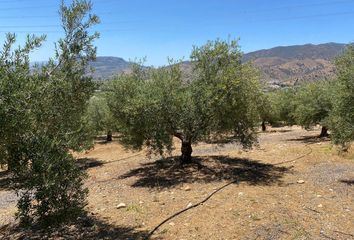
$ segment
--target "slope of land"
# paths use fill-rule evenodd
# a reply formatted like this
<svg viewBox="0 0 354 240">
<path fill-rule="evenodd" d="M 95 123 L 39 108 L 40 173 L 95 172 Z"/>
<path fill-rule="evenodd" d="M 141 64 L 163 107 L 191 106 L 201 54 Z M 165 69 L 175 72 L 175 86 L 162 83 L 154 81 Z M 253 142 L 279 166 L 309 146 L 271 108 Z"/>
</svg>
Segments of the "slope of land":
<svg viewBox="0 0 354 240">
<path fill-rule="evenodd" d="M 271 86 L 275 87 L 298 84 L 298 83 L 305 82 L 328 79 L 333 77 L 335 73 L 334 65 L 333 62 L 336 57 L 342 53 L 346 45 L 337 43 L 327 43 L 316 45 L 311 44 L 292 46 L 277 47 L 271 49 L 255 51 L 244 55 L 244 60 L 248 61 L 252 60 L 259 69 L 262 75 L 262 80 Z"/>
<path fill-rule="evenodd" d="M 121 58 L 115 57 L 97 57 L 96 60 L 90 63 L 90 66 L 94 68 L 93 77 L 96 79 L 107 79 L 117 74 L 119 74 L 125 72 L 129 72 L 131 68 L 131 63 Z"/>
<path fill-rule="evenodd" d="M 320 140 L 315 137 L 320 131 L 306 131 L 297 127 L 272 129 L 266 133 L 261 133 L 258 147 L 249 151 L 243 151 L 239 146 L 230 143 L 220 146 L 213 144 L 201 144 L 194 147 L 195 164 L 180 168 L 171 157 L 160 161 L 158 157 L 147 158 L 144 151 L 136 153 L 127 151 L 116 142 L 109 144 L 97 143 L 93 150 L 77 155 L 78 161 L 82 167 L 86 168 L 89 175 L 86 185 L 90 191 L 87 210 L 90 217 L 78 219 L 78 223 L 52 230 L 47 233 L 36 230 L 31 231 L 13 228 L 16 197 L 6 187 L 6 175 L 0 175 L 0 239 L 141 239 L 160 222 L 176 212 L 202 200 L 215 190 L 231 182 L 234 182 L 216 194 L 203 204 L 187 211 L 161 226 L 153 235 L 152 239 L 190 240 L 235 239 L 354 239 L 353 221 L 354 217 L 354 155 L 339 156 L 328 140 Z M 126 207 L 119 208 L 119 203 L 125 203 Z M 180 153 L 174 151 L 175 157 Z"/>
</svg>

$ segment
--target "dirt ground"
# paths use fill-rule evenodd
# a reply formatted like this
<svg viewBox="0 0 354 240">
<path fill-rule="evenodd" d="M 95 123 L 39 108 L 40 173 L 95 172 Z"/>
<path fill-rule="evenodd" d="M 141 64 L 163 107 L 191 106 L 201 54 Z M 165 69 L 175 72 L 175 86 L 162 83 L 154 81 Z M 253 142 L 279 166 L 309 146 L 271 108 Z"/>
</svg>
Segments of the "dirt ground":
<svg viewBox="0 0 354 240">
<path fill-rule="evenodd" d="M 86 182 L 89 193 L 87 210 L 90 216 L 79 219 L 77 223 L 44 233 L 40 230 L 25 230 L 14 227 L 15 220 L 13 216 L 16 210 L 16 195 L 7 188 L 7 175 L 0 172 L 0 230 L 0 239 L 143 239 L 152 229 L 169 216 L 201 201 L 222 186 L 229 184 L 215 194 L 206 202 L 188 210 L 165 223 L 152 235 L 150 239 L 192 240 L 278 239 L 354 239 L 354 150 L 341 156 L 327 139 L 318 139 L 319 129 L 306 131 L 298 127 L 271 128 L 265 133 L 260 133 L 258 146 L 252 150 L 244 151 L 236 144 L 202 144 L 194 146 L 194 163 L 182 168 L 176 164 L 176 157 L 161 158 L 157 157 L 148 158 L 144 151 L 138 153 L 127 151 L 116 142 L 106 144 L 98 143 L 92 151 L 76 155 L 80 165 L 88 170 L 89 177 Z M 172 155 L 179 156 L 177 149 Z M 123 202 L 126 207 L 118 207 Z"/>
</svg>

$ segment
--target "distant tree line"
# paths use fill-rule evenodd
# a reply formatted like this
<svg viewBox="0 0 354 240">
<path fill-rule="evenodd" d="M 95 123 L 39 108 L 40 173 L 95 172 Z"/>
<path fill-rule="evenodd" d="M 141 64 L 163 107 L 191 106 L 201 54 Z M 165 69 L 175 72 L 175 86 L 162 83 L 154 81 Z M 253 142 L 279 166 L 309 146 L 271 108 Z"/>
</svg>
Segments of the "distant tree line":
<svg viewBox="0 0 354 240">
<path fill-rule="evenodd" d="M 337 76 L 332 79 L 303 84 L 299 86 L 268 92 L 263 94 L 262 109 L 260 112 L 262 121 L 267 122 L 272 125 L 282 123 L 289 125 L 299 125 L 307 129 L 309 129 L 317 125 L 322 126 L 320 137 L 325 137 L 329 135 L 328 130 L 331 134 L 331 139 L 334 144 L 341 146 L 342 150 L 347 150 L 354 139 L 354 46 L 349 44 L 344 53 L 335 60 L 336 72 Z"/>
</svg>

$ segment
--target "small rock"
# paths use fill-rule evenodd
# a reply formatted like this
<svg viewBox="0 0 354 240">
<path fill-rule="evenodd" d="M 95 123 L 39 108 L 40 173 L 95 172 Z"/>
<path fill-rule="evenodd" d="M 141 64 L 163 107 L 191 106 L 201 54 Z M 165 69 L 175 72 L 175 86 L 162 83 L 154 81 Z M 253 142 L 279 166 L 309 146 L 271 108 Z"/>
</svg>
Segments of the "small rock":
<svg viewBox="0 0 354 240">
<path fill-rule="evenodd" d="M 119 209 L 127 207 L 126 206 L 126 204 L 125 203 L 121 203 L 117 205 L 116 208 Z"/>
<path fill-rule="evenodd" d="M 144 202 L 143 201 L 139 201 L 139 204 L 144 204 Z"/>
<path fill-rule="evenodd" d="M 194 205 L 190 202 L 187 206 L 187 208 L 189 208 Z"/>
<path fill-rule="evenodd" d="M 187 186 L 183 189 L 186 191 L 190 191 L 192 189 L 188 186 Z"/>
<path fill-rule="evenodd" d="M 77 229 L 75 225 L 71 225 L 70 227 L 69 225 L 69 231 L 75 231 Z"/>
<path fill-rule="evenodd" d="M 323 196 L 321 195 L 317 195 L 317 198 L 321 198 Z"/>
<path fill-rule="evenodd" d="M 239 192 L 238 195 L 239 196 L 243 196 L 245 194 L 243 192 Z"/>
<path fill-rule="evenodd" d="M 316 207 L 321 208 L 324 206 L 321 204 L 320 204 Z"/>
<path fill-rule="evenodd" d="M 304 184 L 306 182 L 303 180 L 298 180 L 297 183 L 300 184 Z"/>
<path fill-rule="evenodd" d="M 170 222 L 169 225 L 171 226 L 175 226 L 175 223 L 174 222 Z"/>
</svg>

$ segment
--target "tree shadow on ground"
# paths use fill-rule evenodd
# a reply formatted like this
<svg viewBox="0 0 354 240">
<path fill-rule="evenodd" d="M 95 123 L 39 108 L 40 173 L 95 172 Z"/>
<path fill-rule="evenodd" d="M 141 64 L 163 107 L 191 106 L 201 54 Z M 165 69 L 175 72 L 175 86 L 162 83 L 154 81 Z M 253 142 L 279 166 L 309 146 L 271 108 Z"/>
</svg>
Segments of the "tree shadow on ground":
<svg viewBox="0 0 354 240">
<path fill-rule="evenodd" d="M 269 185 L 277 183 L 280 184 L 282 176 L 290 170 L 285 167 L 279 167 L 253 160 L 248 159 L 236 158 L 225 156 L 208 156 L 206 157 L 194 157 L 192 164 L 181 166 L 178 163 L 178 158 L 174 157 L 163 159 L 150 163 L 144 163 L 141 167 L 131 170 L 118 178 L 120 179 L 124 179 L 132 177 L 137 177 L 138 178 L 132 186 L 134 187 L 155 188 L 169 188 L 184 183 L 204 183 L 226 181 L 244 182 L 251 185 Z"/>
<path fill-rule="evenodd" d="M 352 185 L 354 185 L 354 179 L 352 180 L 340 180 L 341 183 L 344 183 L 351 186 Z"/>
<path fill-rule="evenodd" d="M 307 144 L 314 143 L 326 142 L 330 141 L 330 138 L 328 137 L 320 137 L 317 135 L 315 136 L 302 136 L 299 138 L 292 139 L 288 139 L 287 141 L 294 142 L 299 142 Z"/>
<path fill-rule="evenodd" d="M 5 240 L 20 239 L 63 239 L 76 240 L 101 239 L 114 240 L 118 239 L 127 240 L 141 240 L 147 236 L 148 232 L 138 230 L 133 227 L 121 226 L 115 226 L 94 217 L 85 217 L 80 218 L 74 223 L 58 227 L 53 227 L 48 229 L 44 229 L 38 226 L 33 226 L 30 228 L 22 228 L 17 225 L 8 225 L 0 228 L 0 238 Z"/>
<path fill-rule="evenodd" d="M 104 164 L 104 162 L 94 158 L 78 158 L 76 162 L 77 166 L 82 170 L 86 170 L 91 168 L 103 166 Z"/>
</svg>

